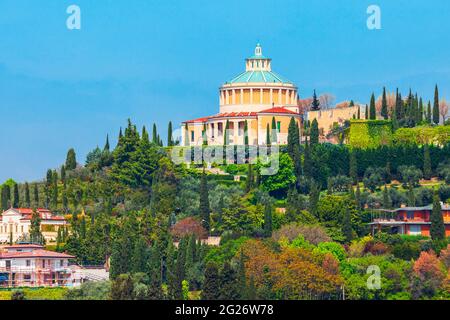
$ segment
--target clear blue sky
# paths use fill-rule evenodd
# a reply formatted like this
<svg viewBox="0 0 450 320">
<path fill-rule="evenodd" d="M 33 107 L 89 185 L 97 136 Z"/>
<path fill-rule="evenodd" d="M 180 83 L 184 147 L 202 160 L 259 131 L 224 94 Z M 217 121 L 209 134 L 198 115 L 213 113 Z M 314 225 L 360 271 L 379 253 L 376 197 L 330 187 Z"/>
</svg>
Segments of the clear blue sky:
<svg viewBox="0 0 450 320">
<path fill-rule="evenodd" d="M 3 129 L 0 140 L 0 182 L 10 177 L 18 181 L 41 179 L 48 168 L 55 168 L 62 164 L 68 149 L 74 146 L 80 162 L 84 162 L 86 153 L 98 145 L 103 146 L 106 134 L 110 135 L 114 146 L 119 129 L 130 117 L 139 127 L 156 122 L 164 138 L 169 119 L 178 124 L 183 120 L 216 113 L 218 109 L 218 86 L 243 70 L 245 57 L 251 55 L 257 41 L 262 43 L 264 54 L 273 58 L 273 70 L 297 83 L 301 96 L 310 96 L 313 89 L 334 94 L 339 102 L 348 98 L 367 103 L 372 91 L 379 92 L 384 84 L 392 91 L 398 86 L 405 91 L 411 86 L 427 99 L 432 97 L 434 83 L 438 82 L 442 96 L 450 96 L 450 1 L 386 0 L 245 1 L 239 0 L 216 1 L 96 0 L 0 0 L 0 115 Z M 82 30 L 70 32 L 66 27 L 66 7 L 74 3 L 81 7 Z M 366 28 L 366 10 L 369 4 L 378 4 L 382 11 L 382 30 L 371 31 Z"/>
</svg>

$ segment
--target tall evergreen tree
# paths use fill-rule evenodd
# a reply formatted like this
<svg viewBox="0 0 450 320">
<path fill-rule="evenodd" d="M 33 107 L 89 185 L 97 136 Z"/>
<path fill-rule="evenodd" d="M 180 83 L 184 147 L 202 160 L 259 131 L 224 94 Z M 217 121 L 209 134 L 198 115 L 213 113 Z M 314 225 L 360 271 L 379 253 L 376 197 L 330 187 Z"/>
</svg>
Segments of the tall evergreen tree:
<svg viewBox="0 0 450 320">
<path fill-rule="evenodd" d="M 422 97 L 420 97 L 419 104 L 419 109 L 417 119 L 417 121 L 415 122 L 419 123 L 423 121 L 425 117 L 424 116 L 424 108 L 423 101 Z"/>
<path fill-rule="evenodd" d="M 168 128 L 168 136 L 167 140 L 168 138 L 167 146 L 169 146 L 169 147 L 174 145 L 173 139 L 172 134 L 173 136 L 172 127 L 172 123 L 173 122 L 169 121 Z"/>
<path fill-rule="evenodd" d="M 66 179 L 66 174 L 65 165 L 62 165 L 61 168 L 61 182 L 64 183 L 65 183 Z"/>
<path fill-rule="evenodd" d="M 299 129 L 294 117 L 291 117 L 288 129 L 288 142 L 287 149 L 288 147 L 288 152 L 292 159 L 294 159 L 294 151 L 299 145 L 299 139 L 300 141 L 299 133 Z"/>
<path fill-rule="evenodd" d="M 271 134 L 271 144 L 277 144 L 277 135 L 278 131 L 276 123 L 276 121 L 275 117 L 272 117 L 272 121 Z"/>
<path fill-rule="evenodd" d="M 430 152 L 428 144 L 424 144 L 424 161 L 423 168 L 424 178 L 427 179 L 431 179 L 432 173 L 431 161 Z"/>
<path fill-rule="evenodd" d="M 18 188 L 18 184 L 16 183 L 15 182 L 13 189 L 14 196 L 13 199 L 13 207 L 15 208 L 19 208 L 20 204 L 19 192 Z"/>
<path fill-rule="evenodd" d="M 317 119 L 314 119 L 311 124 L 310 142 L 311 146 L 315 145 L 319 143 L 319 130 L 318 123 Z"/>
<path fill-rule="evenodd" d="M 31 208 L 31 202 L 30 191 L 28 182 L 26 182 L 25 185 L 25 205 L 27 208 Z"/>
<path fill-rule="evenodd" d="M 205 169 L 203 169 L 203 172 L 201 177 L 200 190 L 200 215 L 202 219 L 202 224 L 205 229 L 209 232 L 210 228 L 210 210 L 209 195 L 207 181 L 207 175 L 206 177 Z"/>
<path fill-rule="evenodd" d="M 387 187 L 385 184 L 383 191 L 383 208 L 386 209 L 390 209 L 391 207 L 391 202 L 387 188 Z"/>
<path fill-rule="evenodd" d="M 432 212 L 430 218 L 431 223 L 430 230 L 430 235 L 433 240 L 441 240 L 445 239 L 445 228 L 440 201 L 438 192 L 436 191 L 433 198 L 433 207 Z"/>
<path fill-rule="evenodd" d="M 273 212 L 273 208 L 270 199 L 266 199 L 264 205 L 264 233 L 265 237 L 270 237 L 272 236 L 273 226 L 273 220 L 272 216 Z"/>
<path fill-rule="evenodd" d="M 2 195 L 1 199 L 2 209 L 4 211 L 9 209 L 10 205 L 10 195 L 9 186 L 10 185 L 4 184 L 1 189 L 2 193 L 1 195 Z"/>
<path fill-rule="evenodd" d="M 344 214 L 342 224 L 342 232 L 345 238 L 347 243 L 351 242 L 353 238 L 353 232 L 351 222 L 351 215 L 349 207 L 347 206 L 345 211 Z"/>
<path fill-rule="evenodd" d="M 266 130 L 266 145 L 269 146 L 271 145 L 271 141 L 270 128 L 269 123 L 267 123 Z"/>
<path fill-rule="evenodd" d="M 309 212 L 314 216 L 320 220 L 320 218 L 318 214 L 318 206 L 320 195 L 320 188 L 318 184 L 313 180 L 312 180 L 310 188 L 309 201 Z"/>
<path fill-rule="evenodd" d="M 206 266 L 203 285 L 202 292 L 201 296 L 202 300 L 218 300 L 220 297 L 220 284 L 219 273 L 217 265 L 213 262 L 209 262 Z"/>
<path fill-rule="evenodd" d="M 230 124 L 229 119 L 227 119 L 225 127 L 224 138 L 224 146 L 229 145 L 230 141 L 229 142 L 230 136 Z"/>
<path fill-rule="evenodd" d="M 350 171 L 349 175 L 352 179 L 354 184 L 355 183 L 356 183 L 358 179 L 358 167 L 356 155 L 355 151 L 354 150 L 350 152 Z"/>
<path fill-rule="evenodd" d="M 314 90 L 312 103 L 311 104 L 311 110 L 314 111 L 320 110 L 320 103 L 318 99 L 316 94 L 316 90 Z"/>
<path fill-rule="evenodd" d="M 156 145 L 160 144 L 159 143 L 158 138 L 157 128 L 155 123 L 153 123 L 152 132 L 152 142 Z"/>
<path fill-rule="evenodd" d="M 246 185 L 246 191 L 247 193 L 251 191 L 253 189 L 254 179 L 254 174 L 253 167 L 251 163 L 249 163 L 248 166 L 247 174 Z"/>
<path fill-rule="evenodd" d="M 373 92 L 371 98 L 370 102 L 369 117 L 370 120 L 376 120 L 376 113 L 375 100 L 375 96 Z"/>
<path fill-rule="evenodd" d="M 34 205 L 35 207 L 39 207 L 39 194 L 38 187 L 37 183 L 34 183 L 33 192 L 34 193 L 33 197 L 34 201 Z"/>
<path fill-rule="evenodd" d="M 386 120 L 387 120 L 389 115 L 388 112 L 387 100 L 386 93 L 386 89 L 384 86 L 383 90 L 382 99 L 381 116 Z"/>
<path fill-rule="evenodd" d="M 435 86 L 434 101 L 432 115 L 432 120 L 434 124 L 439 124 L 440 115 L 439 114 L 439 96 L 438 87 L 437 85 Z"/>
<path fill-rule="evenodd" d="M 428 124 L 431 124 L 432 122 L 432 114 L 431 103 L 432 102 L 428 101 L 427 108 L 426 120 Z"/>
<path fill-rule="evenodd" d="M 106 151 L 110 151 L 109 135 L 107 134 L 105 145 L 103 150 Z"/>
<path fill-rule="evenodd" d="M 76 156 L 75 150 L 72 148 L 68 151 L 65 164 L 65 169 L 67 170 L 71 170 L 75 169 L 77 165 Z"/>
<path fill-rule="evenodd" d="M 35 211 L 33 211 L 30 223 L 30 230 L 29 235 L 30 233 L 30 239 L 31 243 L 39 244 L 43 244 L 43 237 L 41 231 L 41 219 L 39 213 Z"/>
<path fill-rule="evenodd" d="M 357 119 L 360 120 L 361 118 L 361 113 L 360 106 L 358 106 L 357 113 Z"/>
<path fill-rule="evenodd" d="M 228 261 L 226 261 L 223 266 L 222 271 L 221 269 L 220 273 L 219 300 L 236 300 L 240 298 L 239 285 L 236 272 L 232 267 Z"/>
<path fill-rule="evenodd" d="M 58 176 L 56 170 L 54 170 L 52 174 L 52 206 L 55 211 L 57 209 L 58 201 Z"/>
</svg>

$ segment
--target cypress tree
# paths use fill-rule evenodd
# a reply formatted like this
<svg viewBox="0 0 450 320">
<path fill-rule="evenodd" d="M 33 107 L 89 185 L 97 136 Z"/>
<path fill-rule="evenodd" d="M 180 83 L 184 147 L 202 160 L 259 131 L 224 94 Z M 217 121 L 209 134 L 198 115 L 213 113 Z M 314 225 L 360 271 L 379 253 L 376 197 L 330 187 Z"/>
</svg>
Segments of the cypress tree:
<svg viewBox="0 0 450 320">
<path fill-rule="evenodd" d="M 168 138 L 167 146 L 173 146 L 174 142 L 173 144 L 172 133 L 173 135 L 172 130 L 172 123 L 173 122 L 169 121 L 168 128 L 168 136 L 167 140 Z"/>
<path fill-rule="evenodd" d="M 369 108 L 367 104 L 366 103 L 365 110 L 365 119 L 368 120 L 369 118 Z"/>
<path fill-rule="evenodd" d="M 206 266 L 204 277 L 202 292 L 201 296 L 202 300 L 215 300 L 219 299 L 220 295 L 220 285 L 219 274 L 217 265 L 213 262 L 209 262 Z"/>
<path fill-rule="evenodd" d="M 313 100 L 311 104 L 311 110 L 314 111 L 320 110 L 320 103 L 318 99 L 317 100 L 316 90 L 314 90 L 313 96 Z"/>
<path fill-rule="evenodd" d="M 266 145 L 269 146 L 271 145 L 271 141 L 270 130 L 269 123 L 267 123 L 266 130 Z"/>
<path fill-rule="evenodd" d="M 229 138 L 230 124 L 229 119 L 227 119 L 225 127 L 224 138 L 224 145 L 229 145 Z"/>
<path fill-rule="evenodd" d="M 349 107 L 353 107 L 355 105 L 353 100 L 351 100 L 349 104 Z"/>
<path fill-rule="evenodd" d="M 156 145 L 160 144 L 159 143 L 158 138 L 157 128 L 155 123 L 153 123 L 152 132 L 152 142 Z"/>
<path fill-rule="evenodd" d="M 224 264 L 222 269 L 220 273 L 219 300 L 236 300 L 240 298 L 239 285 L 236 272 L 231 266 L 227 260 Z"/>
<path fill-rule="evenodd" d="M 388 119 L 388 108 L 387 104 L 386 91 L 385 87 L 383 87 L 382 102 L 381 112 L 381 116 L 386 120 Z"/>
<path fill-rule="evenodd" d="M 265 201 L 264 208 L 264 233 L 265 237 L 271 237 L 272 235 L 273 226 L 272 225 L 272 212 L 273 210 L 271 202 L 270 204 L 270 199 L 268 199 Z"/>
<path fill-rule="evenodd" d="M 369 117 L 370 120 L 376 120 L 376 113 L 375 100 L 375 96 L 373 92 L 371 98 L 370 102 Z"/>
<path fill-rule="evenodd" d="M 288 142 L 287 149 L 288 147 L 288 152 L 292 159 L 294 159 L 294 151 L 299 145 L 299 132 L 297 124 L 294 118 L 295 117 L 291 117 L 288 129 Z"/>
<path fill-rule="evenodd" d="M 356 186 L 355 199 L 357 206 L 357 207 L 359 210 L 362 209 L 361 192 L 359 184 L 359 181 L 356 181 Z"/>
<path fill-rule="evenodd" d="M 317 119 L 314 119 L 311 124 L 310 142 L 312 146 L 319 143 L 319 132 L 318 123 Z"/>
<path fill-rule="evenodd" d="M 305 143 L 304 157 L 303 164 L 303 169 L 305 177 L 309 179 L 312 175 L 312 164 L 311 149 L 308 141 L 306 138 Z"/>
<path fill-rule="evenodd" d="M 202 219 L 202 224 L 205 229 L 209 232 L 210 228 L 210 212 L 209 195 L 207 183 L 207 179 L 205 171 L 203 168 L 203 172 L 201 177 L 200 190 L 200 215 Z"/>
<path fill-rule="evenodd" d="M 247 174 L 246 185 L 246 191 L 247 193 L 251 191 L 253 188 L 254 177 L 253 172 L 253 167 L 251 163 L 249 163 L 248 166 Z"/>
<path fill-rule="evenodd" d="M 342 232 L 345 238 L 347 243 L 351 242 L 353 238 L 353 232 L 351 224 L 351 215 L 349 207 L 347 206 L 343 217 L 342 226 Z"/>
<path fill-rule="evenodd" d="M 434 124 L 439 124 L 440 115 L 439 114 L 439 97 L 438 86 L 436 85 L 435 87 L 434 100 L 432 118 L 432 120 Z"/>
<path fill-rule="evenodd" d="M 9 185 L 5 185 L 7 184 L 3 185 L 1 189 L 2 193 L 1 202 L 2 206 L 2 210 L 4 211 L 9 209 L 10 198 Z"/>
<path fill-rule="evenodd" d="M 237 278 L 237 284 L 240 297 L 240 299 L 246 299 L 245 292 L 246 294 L 247 284 L 246 279 L 245 262 L 244 255 L 242 250 L 240 250 L 239 258 L 238 262 L 236 278 Z"/>
<path fill-rule="evenodd" d="M 25 204 L 27 208 L 30 208 L 31 206 L 31 202 L 30 191 L 28 182 L 26 182 L 25 185 Z"/>
<path fill-rule="evenodd" d="M 33 194 L 34 192 L 34 205 L 35 207 L 39 207 L 39 194 L 38 187 L 37 183 L 34 183 Z"/>
<path fill-rule="evenodd" d="M 65 165 L 62 165 L 61 170 L 61 182 L 64 183 L 65 183 L 66 178 L 66 174 Z"/>
<path fill-rule="evenodd" d="M 357 114 L 357 119 L 360 120 L 361 118 L 361 111 L 359 106 L 358 105 Z"/>
<path fill-rule="evenodd" d="M 110 152 L 108 151 L 110 151 L 109 135 L 107 134 L 105 145 L 103 150 L 106 151 Z"/>
<path fill-rule="evenodd" d="M 277 144 L 277 137 L 278 129 L 277 131 L 276 121 L 275 117 L 272 117 L 271 139 L 271 143 Z"/>
<path fill-rule="evenodd" d="M 67 170 L 71 170 L 75 169 L 77 165 L 76 156 L 75 150 L 72 148 L 68 151 L 65 164 L 65 169 Z"/>
<path fill-rule="evenodd" d="M 52 176 L 52 203 L 53 209 L 57 209 L 58 201 L 58 176 L 56 170 L 54 170 Z"/>
<path fill-rule="evenodd" d="M 391 203 L 387 188 L 387 187 L 385 184 L 383 191 L 383 208 L 385 209 L 389 209 L 391 207 Z"/>
<path fill-rule="evenodd" d="M 419 123 L 423 121 L 425 117 L 424 116 L 424 107 L 422 97 L 421 97 L 419 101 L 419 108 L 417 120 L 416 122 Z"/>
<path fill-rule="evenodd" d="M 445 239 L 445 227 L 442 212 L 439 196 L 438 192 L 436 191 L 433 198 L 433 207 L 432 212 L 430 218 L 431 223 L 430 230 L 430 235 L 433 241 L 434 240 L 441 240 Z"/>
<path fill-rule="evenodd" d="M 431 103 L 432 102 L 428 101 L 427 108 L 426 120 L 428 124 L 431 124 L 432 122 L 432 118 Z"/>
<path fill-rule="evenodd" d="M 310 188 L 309 201 L 309 212 L 314 216 L 320 220 L 320 218 L 318 215 L 318 204 L 320 196 L 320 188 L 318 184 L 313 180 L 312 180 Z"/>
<path fill-rule="evenodd" d="M 349 175 L 352 179 L 354 184 L 355 183 L 356 183 L 358 179 L 358 166 L 357 162 L 356 153 L 353 151 L 351 151 L 350 154 L 350 171 Z"/>
<path fill-rule="evenodd" d="M 430 152 L 428 144 L 425 144 L 424 147 L 424 161 L 423 168 L 424 178 L 428 180 L 431 179 L 432 174 L 431 161 Z"/>
<path fill-rule="evenodd" d="M 13 207 L 15 208 L 19 208 L 20 204 L 19 194 L 18 185 L 19 184 L 15 183 L 13 189 L 14 196 L 13 201 Z"/>
</svg>

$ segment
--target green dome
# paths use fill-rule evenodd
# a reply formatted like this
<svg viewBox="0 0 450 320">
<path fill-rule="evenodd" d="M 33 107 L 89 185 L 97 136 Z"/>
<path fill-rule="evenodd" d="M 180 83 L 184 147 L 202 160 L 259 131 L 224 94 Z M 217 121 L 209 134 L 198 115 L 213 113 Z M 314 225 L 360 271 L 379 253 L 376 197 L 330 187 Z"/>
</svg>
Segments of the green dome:
<svg viewBox="0 0 450 320">
<path fill-rule="evenodd" d="M 248 83 L 280 83 L 293 84 L 292 82 L 280 76 L 272 71 L 254 70 L 256 71 L 248 71 L 244 72 L 224 84 Z"/>
</svg>

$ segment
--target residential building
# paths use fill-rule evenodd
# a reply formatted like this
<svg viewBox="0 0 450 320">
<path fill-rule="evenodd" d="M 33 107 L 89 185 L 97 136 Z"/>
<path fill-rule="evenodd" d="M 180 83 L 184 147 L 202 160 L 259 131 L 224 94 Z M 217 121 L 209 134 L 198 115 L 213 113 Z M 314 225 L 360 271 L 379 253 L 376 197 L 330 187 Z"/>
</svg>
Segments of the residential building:
<svg viewBox="0 0 450 320">
<path fill-rule="evenodd" d="M 29 208 L 10 208 L 2 213 L 0 217 L 0 243 L 8 243 L 12 240 L 13 243 L 21 239 L 26 238 L 30 231 L 31 225 L 31 221 L 33 210 Z M 39 215 L 41 219 L 41 232 L 47 242 L 56 241 L 57 233 L 59 228 L 69 225 L 63 216 L 56 215 L 47 209 L 39 208 L 35 210 Z"/>
<path fill-rule="evenodd" d="M 15 287 L 28 286 L 32 287 L 45 286 L 73 286 L 77 284 L 73 280 L 75 272 L 69 266 L 69 260 L 75 258 L 74 256 L 62 253 L 52 251 L 44 250 L 43 246 L 31 244 L 26 245 L 17 245 L 5 246 L 0 249 L 0 286 L 7 287 Z"/>
<path fill-rule="evenodd" d="M 430 217 L 433 208 L 432 204 L 428 206 L 420 207 L 405 207 L 392 210 L 380 210 L 372 214 L 372 221 L 369 225 L 371 226 L 372 234 L 383 229 L 387 229 L 394 233 L 409 235 L 413 235 L 430 236 L 430 228 L 431 224 Z M 443 219 L 444 220 L 446 236 L 450 237 L 450 205 L 446 204 L 441 204 Z"/>
</svg>

